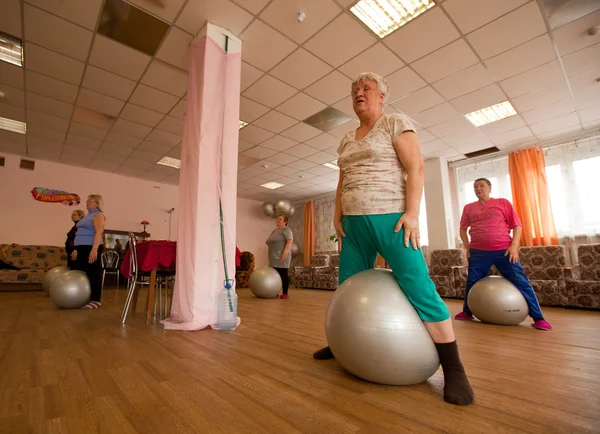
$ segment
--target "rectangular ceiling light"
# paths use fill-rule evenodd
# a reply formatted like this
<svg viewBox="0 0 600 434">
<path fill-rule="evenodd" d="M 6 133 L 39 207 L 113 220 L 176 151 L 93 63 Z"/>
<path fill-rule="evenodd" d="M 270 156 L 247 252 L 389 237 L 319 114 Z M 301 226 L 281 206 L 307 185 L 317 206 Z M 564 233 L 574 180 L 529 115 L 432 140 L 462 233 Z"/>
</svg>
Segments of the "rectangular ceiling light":
<svg viewBox="0 0 600 434">
<path fill-rule="evenodd" d="M 241 120 L 239 120 L 239 129 L 241 129 L 248 125 L 248 123 Z"/>
<path fill-rule="evenodd" d="M 337 166 L 337 161 L 331 161 L 333 162 L 328 162 L 323 164 L 323 166 L 328 167 L 328 168 L 336 170 L 340 170 L 338 164 Z"/>
<path fill-rule="evenodd" d="M 470 114 L 465 115 L 468 120 L 476 127 L 488 124 L 517 114 L 514 108 L 509 101 L 504 101 L 502 103 L 469 113 Z"/>
<path fill-rule="evenodd" d="M 280 188 L 284 186 L 285 185 L 277 182 L 268 182 L 266 183 L 261 185 L 261 187 L 262 187 L 274 190 Z"/>
<path fill-rule="evenodd" d="M 435 5 L 434 0 L 361 0 L 349 10 L 376 34 L 381 38 L 383 38 L 415 18 Z"/>
<path fill-rule="evenodd" d="M 0 60 L 17 66 L 22 67 L 23 65 L 23 56 L 22 41 L 19 39 L 4 33 L 0 32 Z"/>
<path fill-rule="evenodd" d="M 26 123 L 6 118 L 0 117 L 0 129 L 17 133 L 22 134 L 26 134 Z"/>
<path fill-rule="evenodd" d="M 158 164 L 179 169 L 181 164 L 181 160 L 169 157 L 164 157 L 159 161 L 156 163 Z"/>
</svg>

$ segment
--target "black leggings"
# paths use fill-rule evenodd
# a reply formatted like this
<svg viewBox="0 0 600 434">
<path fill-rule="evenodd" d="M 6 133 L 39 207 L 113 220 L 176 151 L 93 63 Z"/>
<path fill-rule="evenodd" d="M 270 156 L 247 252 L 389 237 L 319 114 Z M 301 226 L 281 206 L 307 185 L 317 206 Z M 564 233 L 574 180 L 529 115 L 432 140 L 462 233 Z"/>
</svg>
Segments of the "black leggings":
<svg viewBox="0 0 600 434">
<path fill-rule="evenodd" d="M 288 268 L 280 268 L 274 267 L 277 271 L 281 277 L 282 283 L 283 294 L 286 295 L 288 294 L 289 285 L 290 281 L 288 273 Z"/>
<path fill-rule="evenodd" d="M 75 246 L 77 253 L 74 269 L 85 272 L 89 280 L 91 289 L 91 294 L 90 301 L 101 302 L 102 284 L 102 275 L 101 256 L 103 249 L 102 245 L 99 246 L 97 254 L 97 258 L 95 262 L 91 264 L 89 262 L 89 257 L 92 247 L 88 245 Z"/>
</svg>

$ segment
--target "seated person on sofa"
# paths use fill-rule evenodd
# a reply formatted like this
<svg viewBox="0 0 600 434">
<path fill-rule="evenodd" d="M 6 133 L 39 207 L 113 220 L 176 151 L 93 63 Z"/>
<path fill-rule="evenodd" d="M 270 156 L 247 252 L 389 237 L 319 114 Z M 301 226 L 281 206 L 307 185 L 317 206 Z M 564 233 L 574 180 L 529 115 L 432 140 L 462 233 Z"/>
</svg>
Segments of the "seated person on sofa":
<svg viewBox="0 0 600 434">
<path fill-rule="evenodd" d="M 68 256 L 67 265 L 70 269 L 74 269 L 75 261 L 71 259 L 71 255 L 75 248 L 74 242 L 75 240 L 77 229 L 77 223 L 85 216 L 85 212 L 82 210 L 74 210 L 71 216 L 71 219 L 74 224 L 73 226 L 67 234 L 67 238 L 65 244 L 65 249 Z"/>
</svg>

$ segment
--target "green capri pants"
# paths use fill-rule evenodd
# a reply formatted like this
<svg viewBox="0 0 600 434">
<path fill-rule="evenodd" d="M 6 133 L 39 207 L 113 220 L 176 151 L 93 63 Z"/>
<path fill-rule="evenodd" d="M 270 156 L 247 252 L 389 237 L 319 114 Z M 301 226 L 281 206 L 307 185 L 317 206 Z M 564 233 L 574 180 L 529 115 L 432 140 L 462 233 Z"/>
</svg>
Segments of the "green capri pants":
<svg viewBox="0 0 600 434">
<path fill-rule="evenodd" d="M 450 316 L 449 310 L 437 292 L 434 283 L 430 278 L 426 264 L 421 250 L 414 250 L 410 244 L 407 249 L 404 245 L 404 230 L 394 233 L 395 225 L 403 213 L 375 215 L 356 215 L 344 216 L 342 225 L 346 236 L 343 240 L 339 266 L 339 283 L 362 271 L 374 268 L 378 252 L 387 261 L 400 287 L 423 321 L 436 322 L 447 320 Z"/>
</svg>

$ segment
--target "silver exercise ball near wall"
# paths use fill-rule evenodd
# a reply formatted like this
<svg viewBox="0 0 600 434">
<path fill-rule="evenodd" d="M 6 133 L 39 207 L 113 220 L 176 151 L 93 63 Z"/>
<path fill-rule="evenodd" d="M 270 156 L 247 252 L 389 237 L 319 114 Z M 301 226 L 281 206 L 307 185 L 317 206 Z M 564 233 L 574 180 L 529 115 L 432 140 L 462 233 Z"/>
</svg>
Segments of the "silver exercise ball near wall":
<svg viewBox="0 0 600 434">
<path fill-rule="evenodd" d="M 398 285 L 391 271 L 384 269 L 373 269 L 358 273 L 343 282 L 332 296 L 326 312 L 326 335 L 327 341 L 336 359 L 346 370 L 359 377 L 372 382 L 390 385 L 407 385 L 420 383 L 431 377 L 439 368 L 439 357 L 435 346 L 419 316 Z"/>
<path fill-rule="evenodd" d="M 293 242 L 291 249 L 291 253 L 293 257 L 299 256 L 300 252 L 298 244 L 294 243 Z"/>
<path fill-rule="evenodd" d="M 250 277 L 249 284 L 251 291 L 257 298 L 275 298 L 282 290 L 282 281 L 278 272 L 273 267 L 263 267 L 254 271 Z"/>
<path fill-rule="evenodd" d="M 60 276 L 65 273 L 69 271 L 69 268 L 65 266 L 57 266 L 48 271 L 44 276 L 42 282 L 42 287 L 45 293 L 48 294 L 53 282 Z"/>
<path fill-rule="evenodd" d="M 57 307 L 64 309 L 74 309 L 81 308 L 89 302 L 91 293 L 91 287 L 87 276 L 84 272 L 77 270 L 71 270 L 61 275 L 55 280 L 50 288 L 49 293 L 51 300 L 55 303 Z"/>
<path fill-rule="evenodd" d="M 275 203 L 275 212 L 277 216 L 281 215 L 286 216 L 291 216 L 290 212 L 292 208 L 291 202 L 288 200 L 280 200 Z"/>
<path fill-rule="evenodd" d="M 264 214 L 268 217 L 274 217 L 275 215 L 275 204 L 274 204 L 270 202 L 264 202 L 262 205 L 262 209 Z"/>
<path fill-rule="evenodd" d="M 488 276 L 475 283 L 469 292 L 467 299 L 468 306 L 474 316 L 483 322 L 492 324 L 503 325 L 517 325 L 525 320 L 529 312 L 527 304 L 525 299 L 519 290 L 509 281 L 503 277 L 499 276 Z"/>
</svg>

